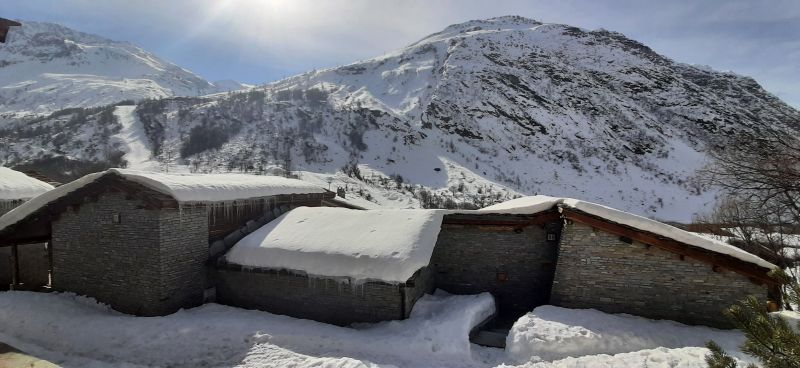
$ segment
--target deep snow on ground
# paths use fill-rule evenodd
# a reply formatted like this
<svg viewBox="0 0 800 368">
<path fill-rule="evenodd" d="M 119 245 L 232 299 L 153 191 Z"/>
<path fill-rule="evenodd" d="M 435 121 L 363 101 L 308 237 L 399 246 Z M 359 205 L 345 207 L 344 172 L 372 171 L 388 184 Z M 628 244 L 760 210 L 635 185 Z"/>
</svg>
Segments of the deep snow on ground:
<svg viewBox="0 0 800 368">
<path fill-rule="evenodd" d="M 677 322 L 665 320 L 653 320 L 625 314 L 609 314 L 594 310 L 583 310 L 562 308 L 548 305 L 539 307 L 519 319 L 514 325 L 507 339 L 507 351 L 512 359 L 522 362 L 528 361 L 535 357 L 552 360 L 583 355 L 628 353 L 657 348 L 687 348 L 687 354 L 698 351 L 687 347 L 703 347 L 710 337 L 726 350 L 734 351 L 744 340 L 742 334 L 737 331 L 725 331 L 702 326 L 691 327 Z M 736 358 L 747 358 L 740 354 Z"/>
<path fill-rule="evenodd" d="M 547 306 L 538 308 L 519 323 L 518 329 L 537 336 L 526 349 L 557 360 L 548 361 L 536 356 L 526 356 L 470 344 L 467 336 L 471 327 L 493 312 L 494 307 L 491 295 L 456 296 L 441 292 L 426 296 L 418 302 L 408 320 L 369 324 L 346 328 L 262 312 L 209 304 L 163 317 L 134 317 L 118 313 L 92 299 L 68 294 L 46 294 L 26 292 L 2 292 L 0 296 L 0 340 L 30 353 L 68 367 L 367 367 L 508 367 L 520 364 L 525 367 L 705 367 L 704 357 L 708 350 L 697 346 L 707 340 L 715 340 L 737 357 L 745 357 L 734 348 L 743 338 L 738 332 L 682 325 L 674 322 L 656 321 L 625 315 L 610 315 L 591 310 L 572 310 Z M 602 352 L 623 352 L 613 356 Z"/>
</svg>

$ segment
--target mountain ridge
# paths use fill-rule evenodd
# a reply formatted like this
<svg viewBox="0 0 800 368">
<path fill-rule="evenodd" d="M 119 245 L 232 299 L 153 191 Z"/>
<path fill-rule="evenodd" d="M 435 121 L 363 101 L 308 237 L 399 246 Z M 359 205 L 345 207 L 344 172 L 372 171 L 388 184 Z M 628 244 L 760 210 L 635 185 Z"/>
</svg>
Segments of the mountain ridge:
<svg viewBox="0 0 800 368">
<path fill-rule="evenodd" d="M 735 134 L 796 134 L 800 126 L 800 113 L 763 89 L 751 78 L 676 62 L 621 34 L 605 30 L 590 31 L 567 25 L 547 24 L 520 17 L 501 17 L 452 25 L 396 51 L 343 66 L 307 72 L 243 92 L 141 101 L 134 112 L 153 152 L 147 167 L 201 172 L 240 171 L 301 175 L 305 179 L 347 190 L 348 197 L 394 207 L 477 207 L 525 194 L 545 194 L 574 197 L 606 204 L 649 217 L 685 221 L 710 207 L 716 194 L 695 181 L 695 171 L 705 164 L 705 151 L 728 143 Z M 126 163 L 123 145 L 115 146 L 114 106 L 82 113 L 74 112 L 34 121 L 20 121 L 1 133 L 15 141 L 15 146 L 0 150 L 0 159 L 7 165 L 74 167 L 66 161 L 118 165 Z M 79 126 L 75 133 L 53 133 L 53 128 Z"/>
<path fill-rule="evenodd" d="M 9 34 L 7 42 L 0 47 L 0 119 L 14 119 L 21 116 L 47 114 L 64 108 L 79 107 L 95 107 L 127 99 L 136 100 L 177 96 L 194 96 L 245 88 L 242 84 L 236 86 L 228 81 L 220 88 L 191 72 L 165 60 L 129 42 L 122 42 L 75 30 L 58 24 L 43 22 L 23 21 L 21 27 L 15 27 Z"/>
</svg>

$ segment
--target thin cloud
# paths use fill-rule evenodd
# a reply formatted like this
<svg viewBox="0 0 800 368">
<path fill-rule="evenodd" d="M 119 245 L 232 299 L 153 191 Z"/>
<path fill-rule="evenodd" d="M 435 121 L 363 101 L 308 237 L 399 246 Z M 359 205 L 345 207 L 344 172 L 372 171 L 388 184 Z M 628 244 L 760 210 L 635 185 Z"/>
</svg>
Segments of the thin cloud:
<svg viewBox="0 0 800 368">
<path fill-rule="evenodd" d="M 680 1 L 649 1 L 619 0 L 581 1 L 451 0 L 429 1 L 417 0 L 382 2 L 367 0 L 185 0 L 161 1 L 30 0 L 0 3 L 0 14 L 16 18 L 59 22 L 71 27 L 116 39 L 130 41 L 210 79 L 233 79 L 259 83 L 312 69 L 340 65 L 375 56 L 406 45 L 453 23 L 502 15 L 516 14 L 547 22 L 564 23 L 590 29 L 603 28 L 621 32 L 652 47 L 657 51 L 680 62 L 705 64 L 721 70 L 731 70 L 754 77 L 767 89 L 796 107 L 800 107 L 800 47 L 797 41 L 800 30 L 800 3 L 790 0 L 771 0 L 768 5 L 744 0 Z"/>
</svg>

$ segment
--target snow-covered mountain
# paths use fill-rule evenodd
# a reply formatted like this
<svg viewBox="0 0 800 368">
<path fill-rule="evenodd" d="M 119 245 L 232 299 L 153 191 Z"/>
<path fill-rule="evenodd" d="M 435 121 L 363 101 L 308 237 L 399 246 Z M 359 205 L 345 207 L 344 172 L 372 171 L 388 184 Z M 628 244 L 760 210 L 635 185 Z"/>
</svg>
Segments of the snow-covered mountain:
<svg viewBox="0 0 800 368">
<path fill-rule="evenodd" d="M 273 172 L 288 169 L 320 184 L 346 188 L 349 198 L 398 207 L 481 206 L 522 194 L 544 194 L 575 197 L 658 218 L 685 221 L 708 208 L 715 198 L 692 179 L 710 147 L 727 144 L 728 137 L 736 132 L 798 134 L 800 113 L 761 88 L 753 79 L 675 62 L 620 34 L 604 30 L 589 31 L 565 25 L 546 24 L 520 17 L 502 17 L 458 24 L 391 53 L 345 66 L 306 73 L 245 92 L 192 98 L 170 98 L 141 102 L 136 108 L 120 107 L 61 111 L 48 118 L 19 122 L 0 133 L 8 144 L 0 144 L 0 163 L 33 167 L 74 175 L 89 168 L 123 164 L 151 169 Z"/>
<path fill-rule="evenodd" d="M 129 43 L 112 41 L 98 36 L 80 32 L 56 24 L 23 21 L 21 27 L 13 27 L 6 43 L 0 45 L 0 119 L 23 115 L 49 113 L 63 108 L 100 106 L 128 99 L 136 100 L 177 96 L 194 96 L 244 88 L 233 81 L 225 81 L 219 86 Z"/>
</svg>

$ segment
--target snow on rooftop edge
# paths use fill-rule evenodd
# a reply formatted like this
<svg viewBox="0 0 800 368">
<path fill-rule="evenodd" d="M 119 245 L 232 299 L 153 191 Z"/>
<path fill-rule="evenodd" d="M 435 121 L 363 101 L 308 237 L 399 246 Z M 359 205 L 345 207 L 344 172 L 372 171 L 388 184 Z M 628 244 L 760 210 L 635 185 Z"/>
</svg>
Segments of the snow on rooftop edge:
<svg viewBox="0 0 800 368">
<path fill-rule="evenodd" d="M 291 194 L 324 193 L 325 189 L 321 187 L 301 180 L 272 176 L 265 176 L 245 174 L 181 174 L 148 172 L 124 169 L 111 169 L 107 171 L 118 173 L 127 179 L 144 185 L 160 192 L 171 196 L 180 202 L 213 202 Z"/>
<path fill-rule="evenodd" d="M 301 271 L 311 275 L 331 277 L 348 277 L 359 281 L 374 280 L 396 283 L 406 282 L 417 270 L 428 265 L 440 230 L 444 211 L 438 210 L 400 209 L 370 210 L 364 211 L 330 207 L 299 207 L 279 217 L 240 240 L 225 256 L 228 262 L 245 266 Z"/>
<path fill-rule="evenodd" d="M 30 199 L 55 188 L 52 185 L 29 176 L 21 172 L 4 167 L 0 167 L 0 200 L 11 200 Z"/>
<path fill-rule="evenodd" d="M 92 173 L 34 197 L 0 217 L 0 230 L 20 221 L 44 206 L 92 182 L 109 173 L 115 173 L 121 175 L 127 179 L 141 184 L 160 192 L 171 196 L 180 202 L 214 202 L 235 200 L 286 194 L 322 193 L 326 190 L 321 187 L 295 179 L 243 174 L 165 174 L 123 169 L 110 169 L 103 172 Z"/>
<path fill-rule="evenodd" d="M 682 230 L 667 224 L 640 216 L 594 203 L 570 198 L 538 195 L 536 196 L 522 197 L 483 208 L 476 211 L 488 213 L 531 214 L 547 210 L 559 205 L 578 210 L 620 224 L 666 237 L 676 241 L 694 246 L 718 253 L 728 255 L 743 261 L 771 269 L 777 266 L 759 257 L 734 246 L 720 241 Z"/>
</svg>

